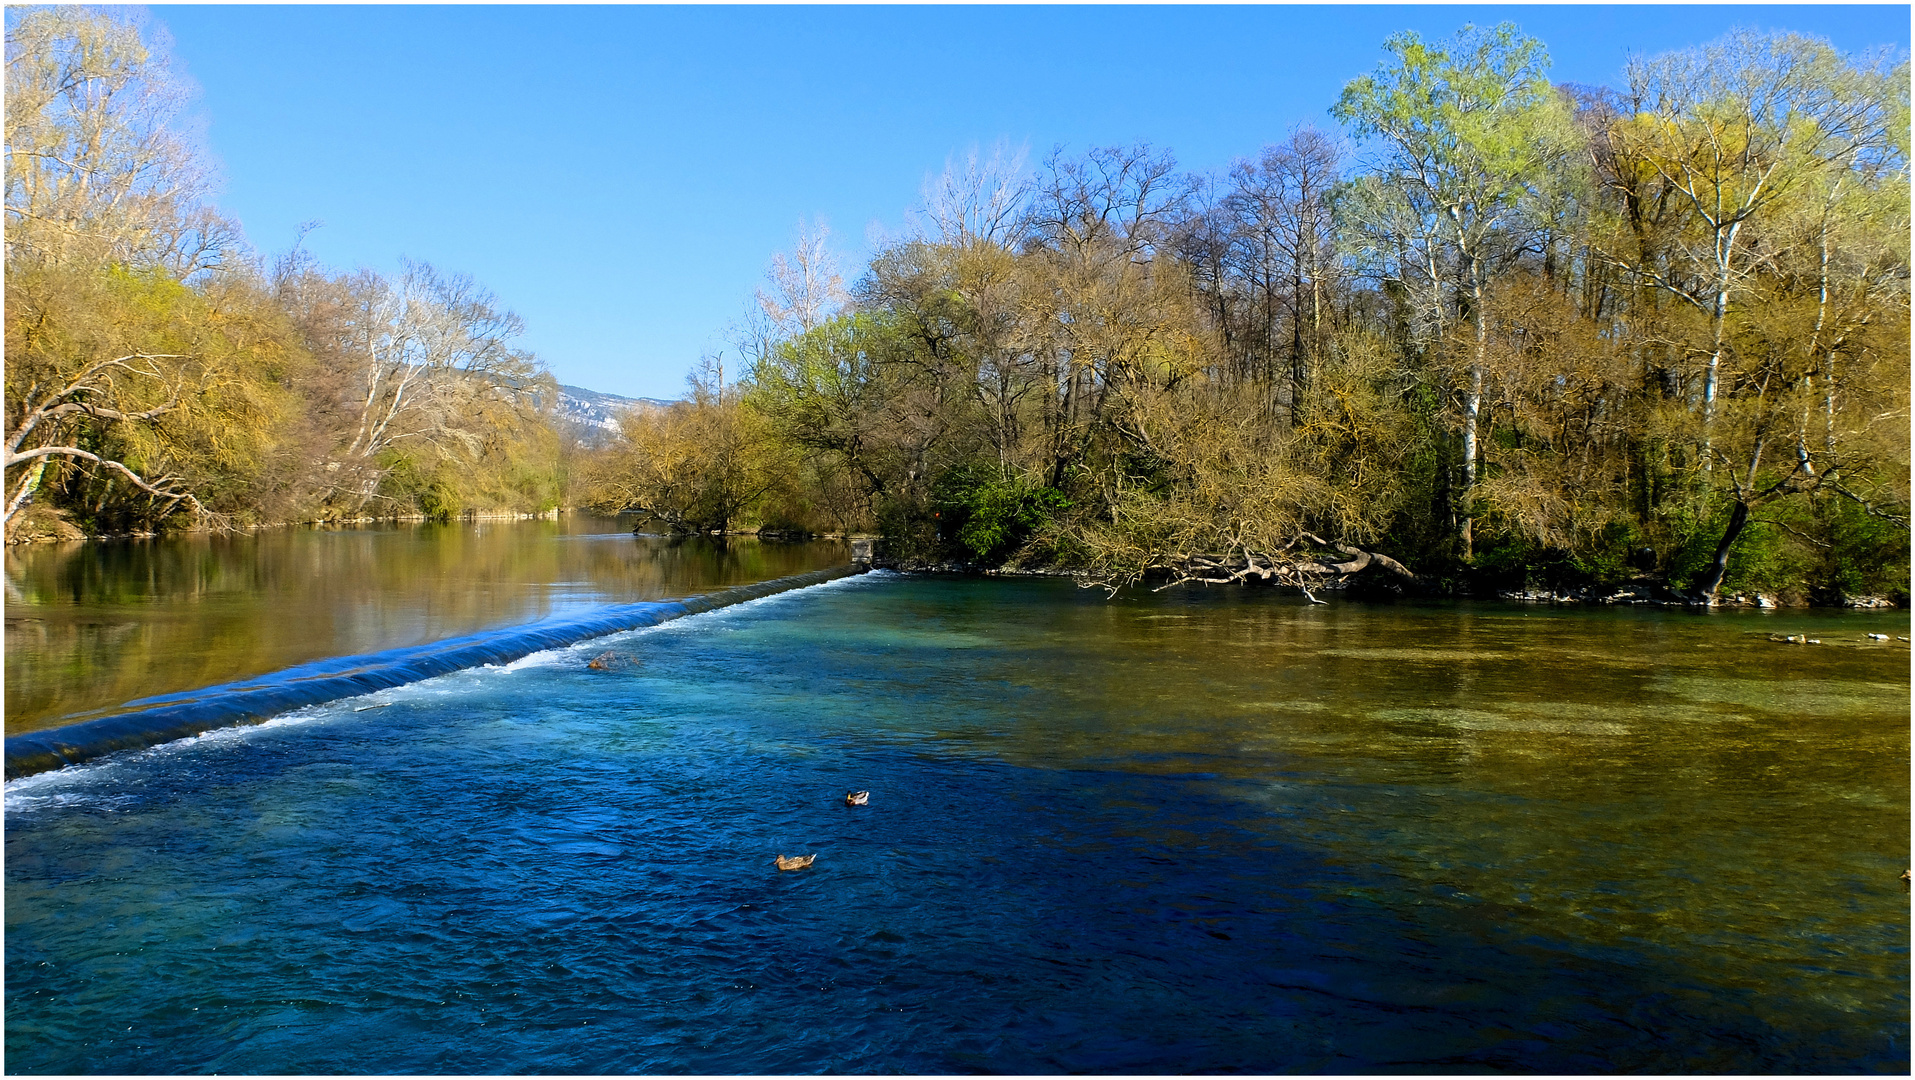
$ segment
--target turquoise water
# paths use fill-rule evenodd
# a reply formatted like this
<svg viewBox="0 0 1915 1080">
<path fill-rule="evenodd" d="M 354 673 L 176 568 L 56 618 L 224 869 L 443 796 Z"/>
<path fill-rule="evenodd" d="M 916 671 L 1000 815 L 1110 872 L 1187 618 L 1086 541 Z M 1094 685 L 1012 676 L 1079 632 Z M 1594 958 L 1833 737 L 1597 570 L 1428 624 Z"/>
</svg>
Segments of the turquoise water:
<svg viewBox="0 0 1915 1080">
<path fill-rule="evenodd" d="M 1909 687 L 1908 645 L 1863 636 L 1908 633 L 1907 613 L 1725 615 L 1442 604 L 1308 606 L 1272 591 L 1199 590 L 1103 599 L 1065 584 L 872 575 L 810 589 L 6 785 L 7 1059 L 11 1072 L 671 1072 L 1906 1071 L 1909 1060 Z M 773 856 L 816 853 L 811 870 L 780 873 Z M 1823 646 L 1778 645 L 1767 635 L 1805 630 Z"/>
</svg>

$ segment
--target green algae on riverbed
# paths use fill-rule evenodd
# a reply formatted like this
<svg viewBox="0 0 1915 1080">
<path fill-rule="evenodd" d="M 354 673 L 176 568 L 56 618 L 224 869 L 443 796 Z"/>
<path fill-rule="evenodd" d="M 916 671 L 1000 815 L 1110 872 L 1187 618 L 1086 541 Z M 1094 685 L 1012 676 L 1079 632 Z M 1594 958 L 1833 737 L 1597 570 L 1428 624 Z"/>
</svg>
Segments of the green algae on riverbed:
<svg viewBox="0 0 1915 1080">
<path fill-rule="evenodd" d="M 879 574 L 497 668 L 464 672 L 381 695 L 391 707 L 357 714 L 345 702 L 270 725 L 8 785 L 8 1062 L 16 1071 L 633 1072 L 1904 1071 L 1908 1053 L 1909 689 L 1905 645 L 1798 648 L 1765 640 L 1771 626 L 1833 639 L 1905 629 L 1906 615 L 1728 614 L 1633 610 L 1530 612 L 1493 604 L 1308 605 L 1273 591 L 1193 590 L 1103 598 L 1060 583 L 908 578 Z M 212 1029 L 178 1015 L 200 979 L 227 1011 Z M 813 870 L 780 876 L 769 861 L 775 851 L 821 853 Z M 588 668 L 608 646 L 644 658 L 629 674 Z M 872 789 L 871 807 L 846 810 L 843 791 Z"/>
</svg>

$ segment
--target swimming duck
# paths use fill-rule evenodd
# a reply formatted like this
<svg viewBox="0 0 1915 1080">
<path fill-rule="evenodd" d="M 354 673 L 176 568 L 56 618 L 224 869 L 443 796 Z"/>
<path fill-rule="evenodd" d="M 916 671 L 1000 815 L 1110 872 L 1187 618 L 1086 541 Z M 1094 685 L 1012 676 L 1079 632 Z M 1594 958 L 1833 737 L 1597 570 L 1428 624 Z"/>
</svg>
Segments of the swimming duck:
<svg viewBox="0 0 1915 1080">
<path fill-rule="evenodd" d="M 816 857 L 815 853 L 805 856 L 788 858 L 781 855 L 776 856 L 776 864 L 778 869 L 782 871 L 798 870 L 807 868 L 811 866 Z"/>
<path fill-rule="evenodd" d="M 862 806 L 868 804 L 870 792 L 867 790 L 850 792 L 845 795 L 845 800 L 847 805 L 856 806 Z"/>
</svg>

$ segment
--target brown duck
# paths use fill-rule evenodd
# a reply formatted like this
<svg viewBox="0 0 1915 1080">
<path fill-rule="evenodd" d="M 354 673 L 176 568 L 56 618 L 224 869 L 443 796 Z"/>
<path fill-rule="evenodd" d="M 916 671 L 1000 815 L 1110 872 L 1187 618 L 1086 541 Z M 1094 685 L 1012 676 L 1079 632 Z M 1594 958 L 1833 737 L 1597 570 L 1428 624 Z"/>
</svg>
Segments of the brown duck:
<svg viewBox="0 0 1915 1080">
<path fill-rule="evenodd" d="M 810 855 L 788 858 L 781 855 L 776 856 L 775 861 L 778 869 L 782 871 L 800 870 L 811 866 L 816 857 L 815 853 Z"/>
</svg>

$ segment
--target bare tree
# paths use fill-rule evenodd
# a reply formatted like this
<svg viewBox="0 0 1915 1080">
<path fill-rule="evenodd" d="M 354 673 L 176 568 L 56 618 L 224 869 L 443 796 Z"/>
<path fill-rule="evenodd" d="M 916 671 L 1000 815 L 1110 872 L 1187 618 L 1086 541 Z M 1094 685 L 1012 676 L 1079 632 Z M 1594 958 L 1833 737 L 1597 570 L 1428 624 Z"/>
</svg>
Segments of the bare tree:
<svg viewBox="0 0 1915 1080">
<path fill-rule="evenodd" d="M 778 333 L 788 337 L 812 330 L 838 309 L 847 298 L 840 269 L 828 246 L 829 228 L 821 219 L 809 225 L 800 219 L 796 244 L 791 252 L 774 254 L 766 276 L 771 292 L 757 291 L 756 301 L 764 316 Z"/>
<path fill-rule="evenodd" d="M 1292 424 L 1301 420 L 1310 367 L 1321 348 L 1327 306 L 1340 270 L 1329 198 L 1339 182 L 1341 151 L 1334 139 L 1312 128 L 1298 128 L 1285 143 L 1267 147 L 1258 160 L 1239 162 L 1231 171 L 1232 189 L 1224 208 L 1234 224 L 1228 261 L 1245 283 L 1257 327 L 1249 342 L 1263 359 L 1264 377 L 1278 384 Z M 1269 367 L 1279 355 L 1287 359 L 1281 381 Z"/>
<path fill-rule="evenodd" d="M 338 440 L 323 463 L 326 505 L 336 514 L 359 515 L 380 496 L 380 485 L 405 454 L 470 463 L 477 459 L 495 429 L 529 420 L 555 392 L 535 357 L 510 345 L 523 331 L 522 321 L 467 275 L 445 275 L 424 262 L 404 261 L 400 278 L 393 283 L 369 272 L 331 278 L 297 258 L 281 266 L 278 288 L 281 299 L 323 355 L 349 372 L 339 385 Z"/>
<path fill-rule="evenodd" d="M 980 244 L 1007 246 L 1023 231 L 1030 187 L 1023 149 L 1012 151 L 1004 141 L 994 146 L 987 157 L 981 157 L 977 146 L 970 147 L 961 161 L 951 159 L 937 178 L 927 178 L 923 191 L 924 212 L 941 243 L 962 247 Z"/>
<path fill-rule="evenodd" d="M 227 263 L 239 249 L 237 228 L 203 204 L 212 172 L 204 154 L 179 133 L 178 120 L 188 96 L 185 84 L 126 21 L 85 8 L 53 7 L 30 11 L 10 26 L 6 37 L 6 251 L 9 264 L 24 260 L 115 262 L 162 268 L 181 278 Z"/>
<path fill-rule="evenodd" d="M 1084 265 L 1116 258 L 1147 257 L 1155 244 L 1168 236 L 1171 225 L 1195 185 L 1194 179 L 1179 173 L 1172 154 L 1141 143 L 1123 147 L 1093 147 L 1080 157 L 1067 157 L 1061 146 L 1054 150 L 1037 185 L 1029 222 L 1035 237 Z"/>
</svg>

